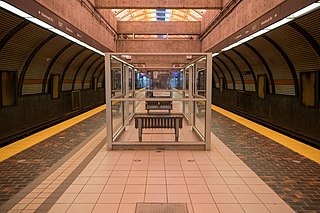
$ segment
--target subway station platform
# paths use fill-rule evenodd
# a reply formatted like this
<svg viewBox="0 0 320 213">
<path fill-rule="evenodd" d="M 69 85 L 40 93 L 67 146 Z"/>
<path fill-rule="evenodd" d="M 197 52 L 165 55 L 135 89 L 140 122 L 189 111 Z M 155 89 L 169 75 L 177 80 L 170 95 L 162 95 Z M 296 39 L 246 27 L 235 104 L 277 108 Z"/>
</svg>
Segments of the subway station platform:
<svg viewBox="0 0 320 213">
<path fill-rule="evenodd" d="M 260 126 L 215 106 L 212 106 L 212 122 L 211 151 L 171 150 L 127 150 L 107 151 L 105 139 L 106 135 L 105 124 L 105 107 L 103 106 L 74 118 L 0 149 L 1 156 L 0 169 L 0 212 L 122 212 L 127 213 L 136 212 L 136 203 L 169 203 L 186 205 L 189 213 L 238 212 L 320 212 L 320 181 L 319 150 L 306 145 Z"/>
</svg>

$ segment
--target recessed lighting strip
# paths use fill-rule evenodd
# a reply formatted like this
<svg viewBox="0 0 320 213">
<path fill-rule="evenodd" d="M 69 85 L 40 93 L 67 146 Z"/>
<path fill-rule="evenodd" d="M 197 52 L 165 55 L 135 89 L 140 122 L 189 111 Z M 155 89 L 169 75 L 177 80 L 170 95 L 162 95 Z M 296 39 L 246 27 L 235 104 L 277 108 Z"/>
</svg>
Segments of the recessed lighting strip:
<svg viewBox="0 0 320 213">
<path fill-rule="evenodd" d="M 223 52 L 229 50 L 238 46 L 255 38 L 268 32 L 292 21 L 317 9 L 320 8 L 320 1 L 317 2 L 312 4 L 304 8 L 299 10 L 288 16 L 269 26 L 268 26 L 261 30 L 232 44 L 220 50 Z M 218 55 L 220 53 L 213 53 L 212 56 L 213 57 Z"/>
<path fill-rule="evenodd" d="M 29 14 L 7 3 L 3 1 L 0 1 L 0 7 L 13 13 L 25 19 L 26 19 L 35 24 L 50 31 L 59 35 L 84 47 L 93 51 L 99 54 L 104 56 L 105 54 L 101 51 L 77 39 L 58 29 L 44 22 L 37 18 L 36 18 Z"/>
</svg>

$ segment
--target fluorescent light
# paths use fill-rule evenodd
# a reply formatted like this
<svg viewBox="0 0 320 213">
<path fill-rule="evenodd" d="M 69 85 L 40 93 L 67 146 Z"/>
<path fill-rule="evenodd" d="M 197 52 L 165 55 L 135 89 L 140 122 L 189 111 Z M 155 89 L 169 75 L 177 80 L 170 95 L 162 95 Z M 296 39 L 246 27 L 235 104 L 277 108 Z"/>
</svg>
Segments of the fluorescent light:
<svg viewBox="0 0 320 213">
<path fill-rule="evenodd" d="M 294 13 L 287 17 L 287 18 L 294 19 L 304 15 L 310 12 L 311 12 L 316 9 L 320 7 L 320 1 L 317 2 L 319 3 L 314 3 Z"/>
<path fill-rule="evenodd" d="M 25 18 L 32 17 L 32 16 L 27 13 L 26 13 L 23 11 L 3 1 L 0 1 L 0 7 L 1 7 L 21 17 Z"/>
<path fill-rule="evenodd" d="M 212 57 L 219 55 L 219 53 L 214 53 L 213 52 Z"/>
<path fill-rule="evenodd" d="M 272 30 L 281 26 L 291 21 L 293 19 L 285 18 L 281 20 L 265 28 L 267 30 Z"/>
<path fill-rule="evenodd" d="M 231 49 L 241 44 L 242 43 L 237 42 L 235 43 L 234 43 L 225 48 L 222 49 L 222 51 L 226 51 Z"/>
<path fill-rule="evenodd" d="M 3 1 L 0 1 L 0 7 L 1 7 L 21 17 L 26 19 L 35 24 L 41 27 L 51 31 L 63 37 L 80 45 L 97 53 L 104 56 L 105 54 L 99 50 L 77 39 L 58 29 L 57 29 L 50 25 L 44 22 L 39 19 L 34 17 L 15 7 Z"/>
<path fill-rule="evenodd" d="M 277 22 L 269 26 L 268 26 L 261 30 L 249 36 L 244 38 L 239 41 L 228 46 L 222 49 L 221 51 L 226 51 L 231 49 L 239 45 L 247 42 L 255 38 L 281 26 L 297 18 L 302 16 L 319 8 L 320 8 L 320 1 L 316 2 L 318 3 L 314 3 L 296 12 Z M 216 56 L 217 54 L 215 53 L 211 56 Z"/>
</svg>

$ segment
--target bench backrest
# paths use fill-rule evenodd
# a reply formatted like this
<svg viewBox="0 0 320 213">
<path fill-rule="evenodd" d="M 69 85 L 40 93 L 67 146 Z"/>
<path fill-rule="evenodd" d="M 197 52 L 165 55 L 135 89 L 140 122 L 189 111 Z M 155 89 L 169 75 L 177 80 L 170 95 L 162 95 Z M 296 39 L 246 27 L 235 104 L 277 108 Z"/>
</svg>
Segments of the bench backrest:
<svg viewBox="0 0 320 213">
<path fill-rule="evenodd" d="M 139 118 L 141 120 L 142 128 L 175 128 L 176 126 L 176 120 L 178 120 L 178 127 L 181 128 L 182 128 L 182 117 L 178 116 L 179 117 L 165 117 L 161 116 L 157 117 L 153 116 L 151 117 L 135 117 L 135 128 L 138 128 L 138 122 Z"/>
</svg>

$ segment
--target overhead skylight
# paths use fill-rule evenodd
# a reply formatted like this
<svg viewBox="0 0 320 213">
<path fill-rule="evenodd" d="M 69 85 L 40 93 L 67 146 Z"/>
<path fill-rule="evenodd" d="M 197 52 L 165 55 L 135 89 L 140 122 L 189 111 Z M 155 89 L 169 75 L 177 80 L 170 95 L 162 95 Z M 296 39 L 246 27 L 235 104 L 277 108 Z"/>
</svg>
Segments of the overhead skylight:
<svg viewBox="0 0 320 213">
<path fill-rule="evenodd" d="M 116 16 L 119 21 L 200 21 L 203 15 L 205 14 L 206 10 L 202 10 L 184 9 L 180 10 L 174 9 L 114 9 L 113 12 Z"/>
</svg>

